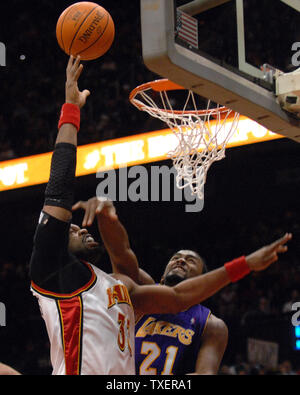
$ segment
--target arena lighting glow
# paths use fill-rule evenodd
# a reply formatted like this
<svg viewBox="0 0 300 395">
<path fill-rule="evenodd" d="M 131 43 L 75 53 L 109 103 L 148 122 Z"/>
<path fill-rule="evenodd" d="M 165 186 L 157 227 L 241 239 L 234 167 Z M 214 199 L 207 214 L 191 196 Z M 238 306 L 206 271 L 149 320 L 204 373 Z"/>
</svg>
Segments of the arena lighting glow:
<svg viewBox="0 0 300 395">
<path fill-rule="evenodd" d="M 166 155 L 177 143 L 177 138 L 170 129 L 166 129 L 138 135 L 96 143 L 78 147 L 77 156 L 77 167 L 76 176 L 83 176 L 113 169 L 117 169 L 125 165 L 130 166 L 139 165 L 167 159 Z M 0 191 L 16 189 L 46 183 L 49 179 L 51 159 L 52 152 L 48 153 L 1 162 L 0 163 Z M 271 132 L 255 122 L 245 117 L 241 116 L 240 122 L 236 133 L 229 142 L 228 147 L 234 147 L 282 138 L 284 137 Z"/>
<path fill-rule="evenodd" d="M 295 327 L 295 334 L 296 338 L 299 338 L 300 340 L 300 326 L 296 326 L 298 327 Z"/>
<path fill-rule="evenodd" d="M 300 350 L 300 340 L 297 340 L 296 343 L 296 348 L 295 346 L 296 350 Z"/>
</svg>

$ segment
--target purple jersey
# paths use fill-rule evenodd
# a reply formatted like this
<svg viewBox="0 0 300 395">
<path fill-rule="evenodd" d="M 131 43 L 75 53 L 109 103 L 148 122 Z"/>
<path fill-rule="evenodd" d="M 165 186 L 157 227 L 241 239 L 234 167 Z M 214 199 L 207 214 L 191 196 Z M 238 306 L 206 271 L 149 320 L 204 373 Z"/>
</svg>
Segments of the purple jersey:
<svg viewBox="0 0 300 395">
<path fill-rule="evenodd" d="M 135 350 L 136 372 L 139 375 L 182 375 L 194 372 L 198 353 L 201 343 L 201 337 L 211 311 L 202 305 L 195 305 L 189 309 L 178 314 L 158 314 L 144 315 L 136 324 Z"/>
</svg>

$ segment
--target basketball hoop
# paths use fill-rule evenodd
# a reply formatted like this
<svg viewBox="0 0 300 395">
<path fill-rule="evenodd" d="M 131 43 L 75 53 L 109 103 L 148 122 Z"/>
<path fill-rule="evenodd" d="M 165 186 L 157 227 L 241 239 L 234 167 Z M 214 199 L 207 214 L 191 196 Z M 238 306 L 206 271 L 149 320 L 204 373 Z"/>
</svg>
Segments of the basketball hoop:
<svg viewBox="0 0 300 395">
<path fill-rule="evenodd" d="M 210 166 L 216 161 L 222 160 L 225 156 L 226 145 L 237 129 L 239 118 L 239 114 L 228 108 L 216 105 L 209 100 L 203 111 L 198 109 L 203 103 L 199 103 L 200 96 L 197 96 L 194 92 L 165 79 L 150 82 L 139 86 L 132 91 L 130 95 L 130 100 L 132 104 L 142 111 L 148 112 L 151 116 L 159 119 L 166 123 L 178 139 L 178 144 L 176 148 L 168 153 L 167 157 L 171 158 L 177 173 L 176 181 L 178 188 L 182 189 L 188 186 L 191 188 L 192 194 L 197 195 L 199 199 L 204 200 L 204 186 Z M 180 93 L 179 101 L 184 105 L 178 110 L 178 103 L 175 97 L 175 92 Z"/>
</svg>

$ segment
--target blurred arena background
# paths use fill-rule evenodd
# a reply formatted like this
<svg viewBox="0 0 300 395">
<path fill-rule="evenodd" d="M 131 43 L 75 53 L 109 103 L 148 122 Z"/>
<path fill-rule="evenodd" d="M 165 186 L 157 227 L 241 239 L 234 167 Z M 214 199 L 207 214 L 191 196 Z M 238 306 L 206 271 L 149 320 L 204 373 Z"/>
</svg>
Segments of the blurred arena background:
<svg viewBox="0 0 300 395">
<path fill-rule="evenodd" d="M 140 265 L 158 280 L 171 254 L 181 248 L 196 250 L 207 259 L 209 269 L 215 269 L 232 258 L 249 253 L 287 232 L 292 232 L 294 237 L 289 246 L 289 252 L 264 273 L 253 274 L 236 284 L 229 286 L 204 304 L 227 323 L 229 330 L 229 342 L 219 374 L 300 374 L 300 353 L 294 328 L 291 323 L 291 304 L 300 300 L 299 223 L 300 151 L 297 143 L 284 138 L 278 140 L 228 149 L 226 159 L 213 165 L 209 172 L 205 190 L 205 207 L 201 213 L 185 213 L 183 202 L 115 202 L 119 216 L 128 231 L 132 246 L 140 261 Z M 59 111 L 64 99 L 65 68 L 68 58 L 59 48 L 55 36 L 55 28 L 58 15 L 73 2 L 62 0 L 31 0 L 26 2 L 11 0 L 1 5 L 0 28 L 0 41 L 6 45 L 6 67 L 0 67 L 0 160 L 4 161 L 52 151 L 56 136 Z M 6 305 L 6 327 L 0 327 L 0 361 L 8 364 L 25 374 L 51 374 L 47 334 L 37 304 L 29 289 L 28 267 L 34 231 L 43 202 L 44 185 L 0 192 L 1 243 L 0 266 L 0 301 Z M 124 0 L 103 0 L 99 3 L 110 12 L 116 24 L 116 39 L 111 49 L 103 58 L 86 63 L 85 71 L 80 81 L 80 87 L 90 89 L 92 94 L 82 114 L 82 122 L 79 145 L 83 145 L 162 129 L 166 126 L 134 108 L 128 101 L 129 92 L 137 85 L 159 77 L 145 68 L 142 57 L 140 33 L 140 12 L 138 0 L 129 1 L 124 8 Z M 263 51 L 276 46 L 274 65 L 287 71 L 291 68 L 292 48 L 285 48 L 286 36 L 277 28 L 281 22 L 289 24 L 289 12 L 279 14 L 277 6 L 270 7 L 270 0 L 260 0 L 262 13 L 253 14 L 248 33 L 250 39 L 254 26 L 261 38 L 256 44 Z M 202 35 L 206 48 L 234 63 L 235 27 L 228 22 L 234 10 L 229 2 L 222 7 L 222 18 L 212 10 L 203 14 L 201 21 Z M 92 174 L 77 179 L 76 200 L 83 200 L 95 195 L 99 180 Z M 273 347 L 263 344 L 274 362 L 272 366 L 263 365 L 259 351 L 260 343 L 256 343 L 257 355 L 248 354 L 249 338 L 274 343 Z M 272 31 L 265 31 L 263 23 L 256 23 L 256 16 L 261 21 L 261 15 L 275 22 Z M 300 41 L 299 21 L 290 31 L 292 42 Z M 222 33 L 227 29 L 232 35 L 232 41 L 222 39 Z M 103 253 L 103 267 L 110 272 L 108 257 Z M 154 164 L 171 166 L 170 160 Z M 73 221 L 78 224 L 82 216 L 76 214 Z M 257 58 L 257 47 L 253 47 L 253 59 Z M 151 163 L 145 166 L 150 171 Z"/>
</svg>

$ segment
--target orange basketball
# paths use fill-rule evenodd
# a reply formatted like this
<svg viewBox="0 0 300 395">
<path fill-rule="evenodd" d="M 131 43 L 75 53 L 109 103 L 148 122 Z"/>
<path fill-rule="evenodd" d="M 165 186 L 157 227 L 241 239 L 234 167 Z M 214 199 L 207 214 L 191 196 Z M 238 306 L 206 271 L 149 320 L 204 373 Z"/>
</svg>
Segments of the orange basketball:
<svg viewBox="0 0 300 395">
<path fill-rule="evenodd" d="M 56 35 L 59 45 L 66 54 L 75 56 L 80 55 L 82 60 L 91 60 L 99 58 L 108 51 L 114 41 L 115 33 L 114 23 L 109 13 L 104 8 L 93 2 L 79 2 L 73 4 L 63 11 L 58 20 L 56 28 Z"/>
</svg>

